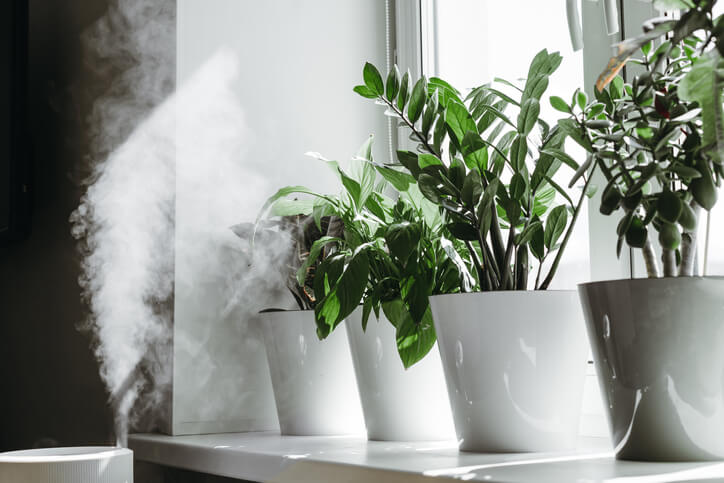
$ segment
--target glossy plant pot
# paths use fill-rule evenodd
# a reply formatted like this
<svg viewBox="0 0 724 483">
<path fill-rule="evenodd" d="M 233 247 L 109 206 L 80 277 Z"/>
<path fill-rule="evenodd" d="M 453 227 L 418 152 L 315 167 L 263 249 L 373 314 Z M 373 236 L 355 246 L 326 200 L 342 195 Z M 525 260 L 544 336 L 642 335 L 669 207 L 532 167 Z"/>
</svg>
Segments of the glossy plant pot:
<svg viewBox="0 0 724 483">
<path fill-rule="evenodd" d="M 345 327 L 343 323 L 326 339 L 322 342 L 317 338 L 313 311 L 280 311 L 259 314 L 264 338 L 277 411 L 282 435 L 339 435 L 364 433 L 364 424 Z"/>
<path fill-rule="evenodd" d="M 455 436 L 452 419 L 439 352 L 435 347 L 420 361 L 408 369 L 404 368 L 396 347 L 396 329 L 381 312 L 379 321 L 372 313 L 364 332 L 361 323 L 362 309 L 358 308 L 346 321 L 347 331 L 369 440 L 390 441 L 419 441 L 452 440 Z"/>
<path fill-rule="evenodd" d="M 684 461 L 724 459 L 724 278 L 687 277 L 677 278 L 621 280 L 581 284 L 579 290 L 607 414 L 617 458 L 656 461 Z"/>
<path fill-rule="evenodd" d="M 432 296 L 430 301 L 457 434 L 461 450 L 481 452 L 523 452 L 564 450 L 575 447 L 578 430 L 588 348 L 580 305 L 575 291 L 503 291 Z"/>
</svg>

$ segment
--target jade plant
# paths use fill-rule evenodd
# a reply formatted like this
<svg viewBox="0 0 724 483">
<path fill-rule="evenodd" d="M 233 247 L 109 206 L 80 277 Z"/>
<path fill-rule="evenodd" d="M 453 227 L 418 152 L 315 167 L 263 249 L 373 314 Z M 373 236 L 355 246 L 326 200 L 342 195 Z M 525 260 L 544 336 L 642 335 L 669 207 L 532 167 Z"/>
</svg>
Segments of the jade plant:
<svg viewBox="0 0 724 483">
<path fill-rule="evenodd" d="M 340 231 L 317 237 L 302 254 L 304 261 L 296 269 L 295 282 L 314 303 L 318 337 L 324 339 L 358 307 L 362 305 L 362 325 L 365 330 L 371 313 L 379 317 L 381 310 L 395 328 L 398 352 L 405 367 L 409 367 L 424 357 L 434 345 L 436 337 L 428 301 L 429 294 L 459 292 L 462 283 L 473 283 L 461 276 L 455 261 L 448 256 L 454 243 L 445 237 L 445 232 L 440 215 L 417 189 L 414 178 L 408 174 L 375 162 L 372 156 L 372 140 L 371 136 L 352 161 L 352 169 L 345 171 L 339 164 L 312 153 L 329 166 L 341 183 L 341 193 L 334 195 L 320 194 L 301 186 L 284 187 L 266 201 L 257 223 L 278 222 L 280 213 L 310 218 L 320 234 L 324 232 L 323 219 L 338 220 Z M 293 199 L 300 194 L 310 195 L 312 198 Z M 384 193 L 391 193 L 396 200 Z"/>
<path fill-rule="evenodd" d="M 408 72 L 401 76 L 395 65 L 384 81 L 377 68 L 368 62 L 363 69 L 364 84 L 353 88 L 358 94 L 386 106 L 386 113 L 397 118 L 410 131 L 410 139 L 418 145 L 416 151 L 401 150 L 396 153 L 399 164 L 414 178 L 424 196 L 439 208 L 445 227 L 457 240 L 454 250 L 461 267 L 469 267 L 474 283 L 462 288 L 467 291 L 547 289 L 558 268 L 585 199 L 593 190 L 587 171 L 583 173 L 583 185 L 579 192 L 563 188 L 553 179 L 560 167 L 567 164 L 574 172 L 582 168 L 565 150 L 564 143 L 569 133 L 554 123 L 550 124 L 540 118 L 540 102 L 547 89 L 550 77 L 561 63 L 561 55 L 543 50 L 535 56 L 529 68 L 527 78 L 519 84 L 500 79 L 474 89 L 466 96 L 442 79 L 422 77 L 414 81 Z M 538 263 L 534 282 L 528 281 L 534 258 Z M 574 98 L 582 101 L 584 94 L 576 91 Z M 555 204 L 556 193 L 563 202 Z"/>
<path fill-rule="evenodd" d="M 619 255 L 624 242 L 630 247 L 642 250 L 649 278 L 654 277 L 665 276 L 691 276 L 695 274 L 697 235 L 701 211 L 713 209 L 724 172 L 724 125 L 722 121 L 722 93 L 724 65 L 724 17 L 714 18 L 711 10 L 717 0 L 669 0 L 657 2 L 659 7 L 677 7 L 685 9 L 679 20 L 664 18 L 648 22 L 644 26 L 644 34 L 619 45 L 619 51 L 601 75 L 596 86 L 596 102 L 583 106 L 569 105 L 559 99 L 553 100 L 555 108 L 570 114 L 570 118 L 558 123 L 590 153 L 586 166 L 600 170 L 607 182 L 601 196 L 600 212 L 606 215 L 621 213 L 617 229 Z M 615 74 L 628 62 L 638 64 L 640 72 L 628 84 Z M 654 247 L 651 233 L 656 232 L 661 258 Z M 632 59 L 632 55 L 640 49 L 641 58 Z"/>
</svg>

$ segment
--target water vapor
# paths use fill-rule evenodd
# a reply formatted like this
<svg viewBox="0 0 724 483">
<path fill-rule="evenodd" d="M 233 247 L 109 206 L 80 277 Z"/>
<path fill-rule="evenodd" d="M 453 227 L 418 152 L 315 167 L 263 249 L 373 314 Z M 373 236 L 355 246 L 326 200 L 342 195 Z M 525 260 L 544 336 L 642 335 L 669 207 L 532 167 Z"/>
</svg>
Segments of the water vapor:
<svg viewBox="0 0 724 483">
<path fill-rule="evenodd" d="M 258 311 L 270 305 L 291 307 L 291 299 L 284 298 L 276 288 L 283 286 L 279 263 L 290 246 L 282 236 L 253 251 L 228 228 L 233 224 L 253 220 L 260 202 L 272 189 L 253 160 L 244 155 L 251 140 L 238 96 L 239 64 L 232 51 L 216 51 L 176 87 L 175 1 L 167 0 L 117 0 L 106 15 L 84 37 L 88 50 L 86 61 L 112 80 L 106 93 L 96 101 L 88 125 L 94 143 L 85 194 L 71 217 L 72 233 L 78 239 L 82 260 L 80 283 L 91 314 L 82 328 L 90 333 L 115 415 L 117 443 L 124 445 L 129 426 L 138 428 L 142 421 L 170 419 L 170 390 L 174 390 L 174 412 L 196 411 L 188 417 L 198 422 L 223 419 L 231 404 L 234 410 L 273 416 L 271 396 L 257 396 L 264 372 L 252 363 L 247 367 L 235 365 L 236 352 L 263 353 L 250 321 Z M 178 398 L 187 402 L 185 408 L 176 404 Z M 174 383 L 174 372 L 184 377 Z M 245 391 L 250 381 L 257 385 Z"/>
</svg>

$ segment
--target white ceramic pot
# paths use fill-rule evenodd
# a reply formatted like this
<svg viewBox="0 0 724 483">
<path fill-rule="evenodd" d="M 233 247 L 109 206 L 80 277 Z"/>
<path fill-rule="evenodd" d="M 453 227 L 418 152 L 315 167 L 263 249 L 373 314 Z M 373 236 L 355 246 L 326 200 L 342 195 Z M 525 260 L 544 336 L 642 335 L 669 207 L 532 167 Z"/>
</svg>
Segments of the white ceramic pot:
<svg viewBox="0 0 724 483">
<path fill-rule="evenodd" d="M 282 435 L 336 435 L 364 433 L 364 424 L 345 327 L 341 325 L 322 342 L 317 337 L 313 311 L 281 311 L 259 314 L 263 333 L 281 431 Z"/>
<path fill-rule="evenodd" d="M 381 312 L 379 321 L 372 313 L 364 333 L 361 324 L 362 309 L 360 307 L 345 321 L 369 440 L 392 441 L 426 441 L 454 439 L 455 435 L 440 357 L 438 350 L 435 346 L 426 357 L 405 371 L 396 346 L 396 330 Z"/>
<path fill-rule="evenodd" d="M 621 280 L 581 284 L 579 289 L 597 370 L 617 457 L 621 459 L 668 461 L 712 460 L 724 458 L 724 277 L 688 277 L 676 278 Z"/>
<path fill-rule="evenodd" d="M 15 451 L 0 453 L 0 482 L 6 483 L 133 483 L 133 452 L 125 448 L 111 447 L 65 447 L 63 448 L 49 448 Z"/>
<path fill-rule="evenodd" d="M 430 301 L 460 449 L 465 451 L 498 452 L 555 451 L 574 447 L 577 435 L 588 348 L 580 305 L 575 291 L 506 291 L 431 296 Z"/>
</svg>

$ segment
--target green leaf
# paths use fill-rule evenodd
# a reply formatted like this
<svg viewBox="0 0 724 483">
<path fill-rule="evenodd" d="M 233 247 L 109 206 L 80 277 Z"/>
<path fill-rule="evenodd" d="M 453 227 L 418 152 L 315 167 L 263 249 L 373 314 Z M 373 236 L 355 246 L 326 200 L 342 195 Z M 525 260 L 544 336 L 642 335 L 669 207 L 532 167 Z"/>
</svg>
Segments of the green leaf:
<svg viewBox="0 0 724 483">
<path fill-rule="evenodd" d="M 564 151 L 562 149 L 554 148 L 547 148 L 540 151 L 543 153 L 548 154 L 552 156 L 565 164 L 570 167 L 574 170 L 578 170 L 580 167 L 578 163 Z"/>
<path fill-rule="evenodd" d="M 375 99 L 379 97 L 375 92 L 371 90 L 366 86 L 362 85 L 358 85 L 353 88 L 353 91 L 360 95 L 360 96 L 371 99 Z"/>
<path fill-rule="evenodd" d="M 419 175 L 421 170 L 419 166 L 419 162 L 417 154 L 413 152 L 404 150 L 398 150 L 396 153 L 399 161 L 415 178 Z"/>
<path fill-rule="evenodd" d="M 659 241 L 662 249 L 675 250 L 679 248 L 681 241 L 681 234 L 676 224 L 664 222 L 659 229 Z"/>
<path fill-rule="evenodd" d="M 703 132 L 702 144 L 706 146 L 712 145 L 716 148 L 712 151 L 713 158 L 718 162 L 724 161 L 724 134 L 722 127 L 722 120 L 724 116 L 722 109 L 722 85 L 719 80 L 719 74 L 717 74 L 718 61 L 721 57 L 715 52 L 710 52 L 698 62 L 691 69 L 682 79 L 678 88 L 679 98 L 684 101 L 697 102 L 702 110 L 701 115 Z"/>
<path fill-rule="evenodd" d="M 657 209 L 659 217 L 663 220 L 669 223 L 674 223 L 678 220 L 683 208 L 683 203 L 677 194 L 665 188 L 660 194 L 657 201 Z"/>
<path fill-rule="evenodd" d="M 415 251 L 421 237 L 421 228 L 419 224 L 405 221 L 404 222 L 392 224 L 387 229 L 385 233 L 385 240 L 391 254 L 401 261 L 404 265 L 411 254 Z"/>
<path fill-rule="evenodd" d="M 382 175 L 384 179 L 388 181 L 397 191 L 402 192 L 407 191 L 410 185 L 415 183 L 414 177 L 407 173 L 395 169 L 380 165 L 375 165 L 375 169 Z"/>
<path fill-rule="evenodd" d="M 471 170 L 465 178 L 461 192 L 461 197 L 466 206 L 470 209 L 474 209 L 481 197 L 483 192 L 482 179 L 480 173 L 476 170 Z"/>
<path fill-rule="evenodd" d="M 369 261 L 365 250 L 368 246 L 362 245 L 356 249 L 346 265 L 339 280 L 330 280 L 330 291 L 315 307 L 315 314 L 318 324 L 326 325 L 331 331 L 343 320 L 353 312 L 361 302 L 367 285 L 369 270 Z"/>
<path fill-rule="evenodd" d="M 522 96 L 522 101 L 525 102 L 529 98 L 534 98 L 539 100 L 547 89 L 549 84 L 548 75 L 544 74 L 540 74 L 533 79 L 529 79 L 526 85 L 525 90 Z M 515 104 L 519 105 L 518 103 Z"/>
<path fill-rule="evenodd" d="M 462 152 L 464 160 L 468 168 L 472 170 L 477 170 L 481 173 L 487 170 L 488 156 L 487 144 L 482 139 L 480 135 L 473 131 L 467 131 L 462 142 Z"/>
<path fill-rule="evenodd" d="M 400 74 L 397 65 L 394 65 L 390 71 L 387 78 L 386 85 L 386 96 L 389 101 L 394 101 L 396 96 L 399 91 L 400 83 Z"/>
<path fill-rule="evenodd" d="M 541 227 L 532 233 L 529 245 L 531 253 L 541 262 L 545 257 L 544 231 Z"/>
<path fill-rule="evenodd" d="M 403 112 L 410 95 L 410 75 L 409 70 L 403 75 L 400 85 L 397 101 L 397 106 L 400 111 Z"/>
<path fill-rule="evenodd" d="M 436 204 L 439 204 L 441 200 L 441 195 L 440 191 L 438 187 L 438 181 L 434 178 L 426 173 L 422 173 L 418 178 L 418 187 L 421 193 L 429 200 Z"/>
<path fill-rule="evenodd" d="M 550 103 L 553 108 L 561 112 L 566 113 L 572 113 L 571 109 L 565 101 L 561 97 L 555 96 L 550 96 Z"/>
<path fill-rule="evenodd" d="M 445 121 L 452 130 L 459 143 L 462 143 L 464 137 L 468 131 L 471 131 L 477 133 L 477 127 L 472 117 L 465 106 L 452 101 L 445 110 Z"/>
<path fill-rule="evenodd" d="M 521 201 L 525 192 L 526 194 L 527 184 L 526 179 L 519 173 L 515 173 L 512 177 L 510 182 L 509 189 L 510 197 L 517 201 Z"/>
<path fill-rule="evenodd" d="M 559 205 L 552 209 L 547 218 L 544 234 L 544 244 L 546 248 L 550 250 L 555 244 L 565 229 L 567 224 L 568 214 L 567 208 L 563 205 Z"/>
<path fill-rule="evenodd" d="M 515 241 L 516 245 L 521 246 L 527 244 L 533 237 L 537 231 L 543 232 L 543 225 L 539 220 L 535 220 L 525 227 L 523 231 L 518 234 Z"/>
<path fill-rule="evenodd" d="M 513 142 L 512 142 L 509 155 L 513 170 L 517 173 L 525 169 L 525 162 L 527 155 L 527 140 L 525 136 L 521 135 L 517 135 Z"/>
<path fill-rule="evenodd" d="M 678 219 L 678 223 L 682 226 L 682 228 L 688 231 L 694 231 L 697 227 L 697 217 L 695 213 L 688 203 L 684 203 L 682 206 L 682 210 L 680 215 Z"/>
<path fill-rule="evenodd" d="M 441 160 L 437 156 L 426 153 L 418 155 L 418 165 L 420 169 L 424 169 L 425 167 L 432 166 L 444 166 Z"/>
<path fill-rule="evenodd" d="M 281 198 L 272 204 L 269 213 L 272 216 L 282 216 L 308 215 L 312 214 L 314 205 L 316 200 L 314 199 L 295 199 Z"/>
<path fill-rule="evenodd" d="M 383 80 L 377 68 L 372 64 L 366 61 L 363 71 L 363 78 L 366 86 L 368 87 L 370 91 L 374 93 L 378 96 L 382 96 L 384 93 L 384 85 Z"/>
<path fill-rule="evenodd" d="M 648 236 L 648 232 L 640 217 L 634 216 L 631 221 L 631 223 L 626 233 L 625 238 L 629 246 L 636 248 L 643 248 L 646 242 Z"/>
<path fill-rule="evenodd" d="M 581 110 L 584 110 L 588 100 L 585 92 L 581 90 L 579 90 L 576 97 L 577 103 Z"/>
<path fill-rule="evenodd" d="M 362 189 L 359 183 L 347 175 L 342 169 L 338 167 L 338 171 L 342 181 L 347 193 L 355 206 L 360 207 L 361 205 L 360 200 L 361 202 Z"/>
<path fill-rule="evenodd" d="M 527 136 L 533 128 L 537 122 L 540 110 L 540 105 L 538 100 L 534 98 L 528 98 L 522 106 L 518 117 L 517 124 L 518 132 Z"/>
<path fill-rule="evenodd" d="M 423 75 L 416 83 L 413 87 L 408 108 L 408 119 L 414 124 L 420 117 L 427 99 L 427 82 L 425 77 Z"/>
<path fill-rule="evenodd" d="M 420 324 L 415 324 L 409 312 L 401 300 L 397 299 L 392 301 L 384 302 L 382 306 L 385 315 L 388 319 L 396 328 L 396 341 L 399 354 L 405 368 L 409 368 L 424 357 L 434 346 L 436 338 L 431 312 L 428 305 L 428 307 Z"/>
<path fill-rule="evenodd" d="M 473 241 L 478 240 L 478 231 L 472 224 L 459 222 L 454 222 L 446 225 L 446 227 L 452 235 L 456 238 L 460 240 L 467 241 Z"/>
</svg>

